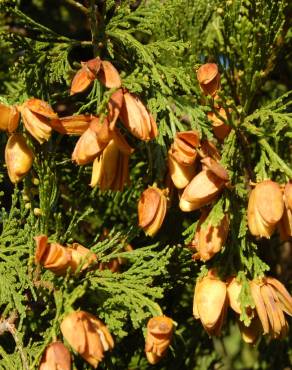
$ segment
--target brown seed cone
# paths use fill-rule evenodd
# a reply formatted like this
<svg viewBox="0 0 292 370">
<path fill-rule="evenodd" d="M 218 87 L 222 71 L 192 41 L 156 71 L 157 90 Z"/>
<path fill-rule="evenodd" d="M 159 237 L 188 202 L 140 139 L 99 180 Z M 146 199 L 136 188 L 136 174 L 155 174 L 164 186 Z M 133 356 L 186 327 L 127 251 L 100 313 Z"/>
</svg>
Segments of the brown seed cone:
<svg viewBox="0 0 292 370">
<path fill-rule="evenodd" d="M 196 283 L 194 296 L 193 313 L 195 318 L 200 319 L 205 329 L 209 335 L 220 335 L 221 330 L 224 320 L 226 313 L 228 303 L 227 294 L 226 284 L 214 275 L 210 274 L 201 280 Z"/>
<path fill-rule="evenodd" d="M 23 134 L 15 133 L 9 137 L 5 149 L 5 161 L 7 168 L 9 177 L 12 183 L 16 183 L 20 181 L 30 170 L 32 166 L 33 162 L 34 156 L 32 151 L 26 143 L 25 138 L 21 135 Z"/>
<path fill-rule="evenodd" d="M 57 275 L 64 275 L 67 269 L 70 265 L 71 259 L 71 255 L 66 248 L 61 245 L 57 243 L 48 243 L 48 237 L 45 235 L 41 235 L 34 238 L 36 242 L 35 261 L 36 264 L 39 263 L 45 268 L 50 270 Z"/>
<path fill-rule="evenodd" d="M 153 236 L 157 233 L 161 226 L 164 220 L 166 214 L 167 204 L 167 199 L 165 191 L 161 190 L 154 186 L 152 186 L 145 190 L 141 195 L 140 199 L 138 203 L 138 213 L 139 225 L 144 231 L 148 236 Z"/>
<path fill-rule="evenodd" d="M 39 370 L 71 370 L 71 358 L 69 350 L 68 350 L 62 342 L 54 342 L 47 346 L 42 356 L 40 364 Z"/>
<path fill-rule="evenodd" d="M 287 208 L 291 211 L 292 211 L 292 182 L 291 180 L 285 185 L 284 194 L 284 200 Z"/>
<path fill-rule="evenodd" d="M 12 133 L 13 132 L 17 129 L 20 115 L 16 107 L 12 106 L 8 106 L 1 103 L 0 104 L 0 130 L 7 131 L 8 133 Z"/>
<path fill-rule="evenodd" d="M 74 273 L 81 265 L 81 270 L 79 271 L 82 271 L 86 269 L 92 264 L 96 263 L 97 262 L 97 258 L 96 254 L 92 252 L 87 248 L 77 243 L 73 243 L 72 245 L 68 246 L 67 251 L 70 253 L 71 257 L 69 264 L 69 265 Z"/>
<path fill-rule="evenodd" d="M 206 157 L 201 160 L 202 166 L 203 164 L 203 169 L 207 169 L 211 171 L 217 176 L 222 179 L 222 180 L 227 181 L 229 180 L 229 176 L 228 173 L 224 167 L 217 161 L 210 157 Z"/>
<path fill-rule="evenodd" d="M 81 62 L 82 68 L 78 70 L 73 79 L 71 84 L 70 95 L 73 95 L 77 93 L 85 91 L 91 84 L 94 80 L 96 77 L 98 72 L 99 72 L 101 64 L 101 61 L 99 57 L 98 57 L 85 62 Z"/>
<path fill-rule="evenodd" d="M 133 135 L 139 139 L 146 141 L 153 139 L 158 135 L 158 131 L 156 123 L 151 115 L 138 97 L 128 92 L 124 92 L 124 102 L 119 117 L 125 126 Z"/>
<path fill-rule="evenodd" d="M 74 150 L 72 154 L 72 160 L 76 162 L 79 165 L 83 165 L 92 162 L 96 158 L 99 153 L 101 153 L 108 144 L 112 137 L 109 131 L 108 125 L 109 125 L 108 121 L 105 119 L 103 123 L 101 124 L 98 117 L 95 117 L 90 123 L 88 128 L 80 137 L 75 146 Z"/>
<path fill-rule="evenodd" d="M 121 79 L 119 73 L 115 67 L 114 68 L 113 64 L 108 61 L 101 61 L 101 67 L 98 74 L 98 79 L 108 88 L 120 88 L 121 86 Z"/>
<path fill-rule="evenodd" d="M 282 193 L 280 188 L 278 184 L 270 180 L 266 180 L 256 185 L 256 186 L 251 192 L 249 199 L 248 206 L 248 224 L 251 234 L 257 236 L 269 238 L 274 231 L 278 223 L 282 217 L 284 210 L 284 203 Z"/>
<path fill-rule="evenodd" d="M 202 140 L 201 143 L 200 151 L 199 151 L 201 158 L 210 157 L 218 162 L 219 162 L 221 158 L 218 150 L 214 144 L 211 141 L 207 140 Z"/>
<path fill-rule="evenodd" d="M 63 335 L 72 348 L 82 356 L 89 364 L 95 368 L 97 368 L 98 364 L 102 361 L 105 351 L 110 350 L 114 347 L 114 342 L 112 337 L 106 326 L 98 319 L 90 313 L 83 311 L 74 311 L 66 316 L 63 320 L 60 326 Z"/>
<path fill-rule="evenodd" d="M 217 195 L 221 192 L 225 184 L 225 181 L 217 176 L 210 170 L 203 170 L 193 178 L 193 179 L 187 186 L 184 190 L 182 196 L 181 196 L 179 205 L 182 211 L 189 212 L 198 209 L 207 204 L 213 201 Z"/>
<path fill-rule="evenodd" d="M 240 315 L 241 313 L 241 307 L 239 299 L 239 296 L 242 288 L 242 284 L 241 283 L 237 281 L 235 277 L 233 277 L 227 280 L 227 293 L 228 297 L 229 305 L 236 313 Z"/>
<path fill-rule="evenodd" d="M 150 319 L 147 324 L 147 328 L 145 348 L 146 356 L 150 364 L 155 364 L 159 362 L 161 358 L 165 356 L 172 339 L 174 329 L 173 320 L 166 316 L 158 316 Z"/>
<path fill-rule="evenodd" d="M 283 215 L 279 223 L 278 222 L 278 227 L 280 235 L 280 239 L 283 241 L 288 241 L 292 236 L 292 211 L 288 208 L 287 207 L 285 203 L 285 205 Z"/>
<path fill-rule="evenodd" d="M 93 116 L 91 115 L 85 115 L 81 114 L 83 115 L 77 115 L 64 117 L 57 119 L 51 121 L 51 126 L 53 129 L 61 134 L 74 135 L 82 135 L 89 127 L 91 120 L 92 122 Z"/>
<path fill-rule="evenodd" d="M 110 98 L 108 105 L 108 115 L 107 117 L 109 122 L 109 126 L 110 130 L 114 130 L 115 126 L 124 102 L 124 97 L 123 90 L 119 89 L 113 93 Z"/>
<path fill-rule="evenodd" d="M 93 165 L 91 181 L 90 186 L 93 187 L 98 185 L 101 190 L 106 190 L 110 189 L 116 191 L 122 191 L 124 187 L 129 181 L 129 167 L 128 163 L 130 154 L 127 152 L 121 150 L 122 148 L 118 141 L 113 138 L 106 147 L 98 157 L 94 160 Z"/>
<path fill-rule="evenodd" d="M 200 85 L 200 87 L 202 91 L 205 95 L 210 95 L 214 97 L 217 93 L 220 88 L 220 75 L 218 70 L 218 66 L 214 63 L 206 63 L 201 66 L 197 71 L 197 78 Z"/>
<path fill-rule="evenodd" d="M 214 135 L 215 135 L 218 140 L 223 141 L 227 137 L 231 130 L 231 127 L 225 123 L 222 119 L 218 118 L 214 112 L 210 112 L 206 115 L 208 115 L 208 119 L 211 121 Z M 221 108 L 217 109 L 219 115 L 223 117 L 226 121 L 227 117 L 226 112 L 224 108 Z"/>
<path fill-rule="evenodd" d="M 237 321 L 241 334 L 243 341 L 249 344 L 255 344 L 262 333 L 262 326 L 261 322 L 257 316 L 252 319 L 252 320 L 249 326 L 247 328 L 243 322 L 238 319 Z"/>
<path fill-rule="evenodd" d="M 197 152 L 196 148 L 200 147 L 200 142 L 199 135 L 197 131 L 193 130 L 194 131 L 189 131 L 181 132 L 177 133 L 174 139 L 174 143 L 172 145 L 172 154 L 178 163 L 185 166 L 189 166 L 194 164 L 197 157 Z"/>
<path fill-rule="evenodd" d="M 26 129 L 41 145 L 50 138 L 52 130 L 51 124 L 51 120 L 58 119 L 58 115 L 53 111 L 49 104 L 39 99 L 32 98 L 28 100 L 24 103 L 20 109 L 23 122 Z"/>
<path fill-rule="evenodd" d="M 202 226 L 208 216 L 208 212 L 203 212 L 200 218 L 193 241 L 191 243 L 191 247 L 196 249 L 198 253 L 196 253 L 195 258 L 205 262 L 211 259 L 215 254 L 219 252 L 226 241 L 229 229 L 229 219 L 227 213 L 218 224 L 219 225 L 213 226 L 210 222 L 206 225 Z"/>
<path fill-rule="evenodd" d="M 172 148 L 171 148 L 168 153 L 168 161 L 169 173 L 172 180 L 176 188 L 180 189 L 184 189 L 194 177 L 196 172 L 196 168 L 195 165 L 183 165 L 177 161 L 173 155 L 173 153 Z"/>
</svg>

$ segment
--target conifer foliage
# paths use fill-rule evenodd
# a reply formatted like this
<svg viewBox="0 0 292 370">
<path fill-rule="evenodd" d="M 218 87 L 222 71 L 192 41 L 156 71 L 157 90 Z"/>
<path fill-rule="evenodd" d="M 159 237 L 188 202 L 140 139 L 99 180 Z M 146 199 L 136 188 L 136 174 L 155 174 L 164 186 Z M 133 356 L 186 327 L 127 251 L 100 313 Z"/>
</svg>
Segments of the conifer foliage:
<svg viewBox="0 0 292 370">
<path fill-rule="evenodd" d="M 291 146 L 292 131 L 291 40 L 291 4 L 286 0 L 164 0 L 0 0 L 0 167 L 1 203 L 0 226 L 0 369 L 159 369 L 256 369 L 287 368 L 292 360 L 289 318 L 292 314 L 291 282 L 292 191 Z"/>
</svg>

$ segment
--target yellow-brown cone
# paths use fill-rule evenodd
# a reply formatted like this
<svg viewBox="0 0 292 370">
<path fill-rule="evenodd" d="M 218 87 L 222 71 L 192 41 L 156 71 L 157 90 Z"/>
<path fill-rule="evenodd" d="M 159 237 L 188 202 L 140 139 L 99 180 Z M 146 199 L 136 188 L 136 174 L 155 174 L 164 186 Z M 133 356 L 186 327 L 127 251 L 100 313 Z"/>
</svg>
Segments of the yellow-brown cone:
<svg viewBox="0 0 292 370">
<path fill-rule="evenodd" d="M 220 251 L 226 240 L 228 234 L 229 226 L 229 219 L 227 215 L 225 215 L 218 225 L 214 226 L 209 222 L 207 225 L 202 226 L 208 216 L 208 213 L 203 213 L 199 221 L 193 241 L 191 243 L 191 247 L 196 249 L 198 251 L 194 257 L 203 261 L 207 261 L 211 259 L 214 255 Z"/>
<path fill-rule="evenodd" d="M 165 191 L 161 190 L 154 186 L 150 187 L 143 192 L 138 203 L 138 213 L 139 225 L 144 231 L 148 236 L 153 236 L 157 233 L 161 226 L 164 220 L 166 212 L 167 206 L 167 197 Z"/>
<path fill-rule="evenodd" d="M 197 78 L 201 89 L 205 95 L 210 95 L 214 97 L 219 89 L 220 87 L 220 75 L 218 70 L 218 66 L 214 63 L 206 63 L 201 66 L 197 71 Z"/>
<path fill-rule="evenodd" d="M 169 173 L 172 180 L 174 184 L 177 189 L 184 189 L 190 182 L 194 177 L 196 172 L 196 168 L 195 165 L 183 165 L 177 161 L 173 155 L 173 153 L 172 148 L 171 148 L 168 153 L 168 161 Z"/>
<path fill-rule="evenodd" d="M 99 363 L 103 360 L 104 352 L 110 350 L 114 347 L 114 342 L 112 337 L 106 326 L 97 318 L 88 312 L 82 311 L 74 311 L 66 316 L 63 320 L 60 326 L 62 334 L 71 347 L 83 357 L 89 364 L 95 368 L 97 368 Z"/>
<path fill-rule="evenodd" d="M 12 133 L 13 132 L 17 129 L 20 115 L 16 107 L 12 106 L 8 106 L 4 104 L 0 103 L 0 130 L 7 131 L 8 133 Z"/>
<path fill-rule="evenodd" d="M 101 66 L 100 70 L 98 74 L 98 79 L 108 88 L 120 88 L 121 86 L 121 79 L 119 73 L 115 67 L 114 68 L 113 64 L 108 61 L 101 61 Z"/>
<path fill-rule="evenodd" d="M 74 273 L 81 265 L 81 271 L 85 270 L 86 269 L 92 264 L 96 262 L 97 262 L 97 256 L 87 248 L 77 243 L 74 243 L 68 247 L 67 250 L 71 256 L 71 258 L 69 264 L 69 265 Z"/>
<path fill-rule="evenodd" d="M 35 263 L 39 263 L 45 268 L 52 271 L 57 275 L 64 275 L 67 269 L 70 265 L 71 259 L 71 255 L 66 248 L 61 245 L 57 243 L 48 243 L 48 239 L 46 235 L 35 236 L 36 245 L 35 258 Z"/>
<path fill-rule="evenodd" d="M 211 335 L 219 335 L 223 324 L 226 312 L 227 304 L 228 305 L 226 284 L 214 275 L 210 274 L 199 281 L 198 281 L 195 288 L 193 312 L 195 317 L 200 319 L 206 331 Z"/>
<path fill-rule="evenodd" d="M 82 62 L 82 68 L 78 70 L 73 79 L 71 84 L 70 95 L 73 95 L 77 93 L 85 91 L 91 84 L 94 80 L 96 78 L 97 74 L 100 70 L 101 62 L 100 58 L 96 58 L 86 62 Z"/>
<path fill-rule="evenodd" d="M 9 177 L 12 183 L 16 183 L 20 181 L 30 170 L 32 166 L 33 162 L 34 156 L 32 151 L 26 143 L 25 138 L 21 135 L 23 134 L 15 133 L 9 137 L 5 149 L 5 161 L 7 168 Z"/>
<path fill-rule="evenodd" d="M 159 362 L 161 358 L 165 356 L 172 339 L 174 329 L 173 320 L 166 316 L 158 316 L 150 319 L 147 324 L 147 328 L 145 348 L 146 356 L 150 364 L 155 364 Z"/>
<path fill-rule="evenodd" d="M 82 135 L 89 127 L 91 121 L 92 121 L 93 117 L 90 115 L 73 115 L 75 116 L 70 116 L 64 117 L 54 120 L 51 121 L 51 126 L 53 129 L 61 134 L 74 135 Z"/>
<path fill-rule="evenodd" d="M 218 140 L 222 141 L 227 137 L 231 130 L 231 126 L 228 125 L 213 112 L 209 112 L 208 115 L 208 119 L 211 121 L 214 135 L 216 136 Z M 219 115 L 222 116 L 226 121 L 227 117 L 226 112 L 224 108 L 220 108 L 217 110 Z"/>
<path fill-rule="evenodd" d="M 224 186 L 225 181 L 217 176 L 210 170 L 204 170 L 197 174 L 193 179 L 187 186 L 184 191 L 180 199 L 179 205 L 182 211 L 186 212 L 191 211 L 198 209 L 207 204 L 213 201 L 217 195 L 221 192 Z"/>
<path fill-rule="evenodd" d="M 124 102 L 119 116 L 121 120 L 127 129 L 136 137 L 142 140 L 147 141 L 153 139 L 157 136 L 158 132 L 156 123 L 151 115 L 138 97 L 128 92 L 124 92 Z"/>
<path fill-rule="evenodd" d="M 280 186 L 276 183 L 270 180 L 266 180 L 256 185 L 256 186 L 251 192 L 248 204 L 248 224 L 250 231 L 252 235 L 257 236 L 269 238 L 274 231 L 278 223 L 282 217 L 284 210 L 284 204 L 283 197 Z"/>
<path fill-rule="evenodd" d="M 69 350 L 68 350 L 62 342 L 54 342 L 47 346 L 42 356 L 40 364 L 39 370 L 71 370 L 71 358 Z"/>
</svg>

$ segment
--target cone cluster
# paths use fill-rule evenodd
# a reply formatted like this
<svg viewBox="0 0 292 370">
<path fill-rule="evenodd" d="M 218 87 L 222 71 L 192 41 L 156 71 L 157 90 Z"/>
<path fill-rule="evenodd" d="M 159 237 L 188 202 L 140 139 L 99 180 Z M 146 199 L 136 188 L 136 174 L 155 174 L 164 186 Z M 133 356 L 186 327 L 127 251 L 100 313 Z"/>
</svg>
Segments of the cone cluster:
<svg viewBox="0 0 292 370">
<path fill-rule="evenodd" d="M 182 211 L 187 212 L 195 210 L 213 202 L 222 191 L 229 179 L 226 169 L 219 163 L 220 157 L 219 153 L 214 145 L 207 140 L 201 141 L 196 130 L 177 133 L 169 151 L 168 155 L 169 173 L 175 187 L 181 191 L 180 200 L 179 205 Z"/>
<path fill-rule="evenodd" d="M 226 283 L 219 278 L 214 270 L 209 270 L 208 275 L 198 281 L 195 287 L 193 309 L 193 314 L 196 319 L 200 319 L 205 329 L 209 335 L 220 335 L 221 331 L 226 316 L 228 305 L 236 314 L 239 327 L 244 341 L 251 344 L 256 342 L 260 335 L 268 335 L 273 338 L 282 338 L 286 336 L 288 331 L 288 324 L 285 317 L 285 313 L 292 316 L 292 297 L 286 289 L 283 284 L 273 277 L 264 277 L 260 279 L 249 281 L 250 292 L 254 303 L 254 307 L 244 307 L 245 310 L 250 319 L 250 325 L 246 326 L 239 318 L 242 312 L 242 308 L 240 304 L 240 297 L 242 285 L 235 277 L 228 278 Z"/>
<path fill-rule="evenodd" d="M 150 319 L 147 324 L 146 341 L 145 346 L 145 350 L 146 356 L 150 364 L 156 364 L 165 356 L 172 339 L 174 328 L 174 324 L 172 319 L 166 316 L 157 316 Z"/>
</svg>

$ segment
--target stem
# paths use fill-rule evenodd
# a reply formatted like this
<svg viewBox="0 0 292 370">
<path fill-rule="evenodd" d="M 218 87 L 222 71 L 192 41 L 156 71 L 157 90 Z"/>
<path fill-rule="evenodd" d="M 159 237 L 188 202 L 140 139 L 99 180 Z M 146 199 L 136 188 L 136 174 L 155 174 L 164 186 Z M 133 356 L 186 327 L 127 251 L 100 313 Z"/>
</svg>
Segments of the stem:
<svg viewBox="0 0 292 370">
<path fill-rule="evenodd" d="M 280 169 L 290 178 L 292 178 L 292 171 L 286 164 L 273 150 L 265 139 L 260 139 L 259 142 L 269 155 L 270 157 L 275 159 L 275 162 L 276 160 L 278 164 Z"/>
<path fill-rule="evenodd" d="M 4 332 L 8 332 L 12 335 L 15 342 L 17 348 L 21 357 L 22 362 L 23 366 L 23 369 L 28 370 L 29 370 L 28 362 L 20 340 L 18 337 L 16 328 L 15 327 L 14 323 L 17 318 L 17 316 L 16 312 L 12 312 L 9 318 L 5 320 L 3 320 L 0 324 L 0 335 L 4 333 Z"/>
<path fill-rule="evenodd" d="M 84 14 L 87 15 L 89 11 L 88 10 L 87 8 L 78 2 L 74 0 L 64 0 L 66 3 L 74 7 L 80 11 Z"/>
<path fill-rule="evenodd" d="M 99 53 L 98 48 L 98 29 L 97 12 L 97 8 L 95 4 L 95 0 L 90 0 L 90 12 L 88 13 L 89 17 L 91 30 L 92 38 L 93 51 L 94 57 L 98 56 Z"/>
</svg>

